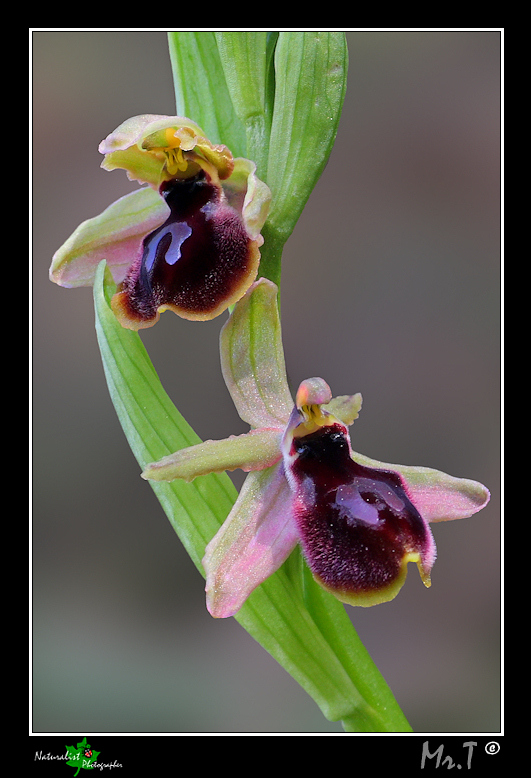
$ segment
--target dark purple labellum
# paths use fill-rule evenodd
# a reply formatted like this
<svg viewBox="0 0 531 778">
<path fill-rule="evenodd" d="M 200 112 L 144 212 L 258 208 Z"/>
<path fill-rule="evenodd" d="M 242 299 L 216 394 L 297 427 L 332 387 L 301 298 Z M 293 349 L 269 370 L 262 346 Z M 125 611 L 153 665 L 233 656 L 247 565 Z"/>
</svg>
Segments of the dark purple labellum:
<svg viewBox="0 0 531 778">
<path fill-rule="evenodd" d="M 160 187 L 171 214 L 164 224 L 144 238 L 142 254 L 131 268 L 113 307 L 130 323 L 125 326 L 148 326 L 157 319 L 159 309 L 170 309 L 187 319 L 209 319 L 217 315 L 242 295 L 256 274 L 259 256 L 257 248 L 251 243 L 240 214 L 222 199 L 220 188 L 211 183 L 203 172 L 191 178 L 166 182 Z"/>
<path fill-rule="evenodd" d="M 290 453 L 297 455 L 290 468 L 297 485 L 295 509 L 303 549 L 311 570 L 324 586 L 335 592 L 340 598 L 356 604 L 356 597 L 360 597 L 360 604 L 374 604 L 369 600 L 381 601 L 392 598 L 378 594 L 400 586 L 405 574 L 404 559 L 409 553 L 422 559 L 423 552 L 430 547 L 431 532 L 407 496 L 397 473 L 365 467 L 352 460 L 345 430 L 340 424 L 332 424 L 307 435 L 293 439 Z"/>
</svg>

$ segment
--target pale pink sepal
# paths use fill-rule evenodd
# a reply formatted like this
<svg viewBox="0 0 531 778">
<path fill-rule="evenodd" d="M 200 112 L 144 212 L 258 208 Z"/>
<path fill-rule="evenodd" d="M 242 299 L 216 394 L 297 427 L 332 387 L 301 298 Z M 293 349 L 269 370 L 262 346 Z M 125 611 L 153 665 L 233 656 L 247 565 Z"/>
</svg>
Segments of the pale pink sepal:
<svg viewBox="0 0 531 778">
<path fill-rule="evenodd" d="M 237 612 L 254 589 L 276 571 L 289 555 L 297 543 L 298 534 L 291 506 L 292 496 L 281 464 L 263 471 L 250 473 L 229 516 L 219 531 L 207 547 L 203 563 L 206 574 L 207 608 L 214 618 L 227 618 Z"/>
<path fill-rule="evenodd" d="M 164 200 L 153 190 L 147 187 L 135 191 L 118 199 L 97 216 L 82 222 L 64 244 L 54 254 L 50 270 L 50 280 L 64 287 L 70 288 L 93 285 L 97 267 L 102 260 L 106 260 L 115 282 L 120 283 L 124 278 L 128 270 L 141 248 L 144 237 L 163 223 L 169 214 L 169 209 Z"/>
</svg>

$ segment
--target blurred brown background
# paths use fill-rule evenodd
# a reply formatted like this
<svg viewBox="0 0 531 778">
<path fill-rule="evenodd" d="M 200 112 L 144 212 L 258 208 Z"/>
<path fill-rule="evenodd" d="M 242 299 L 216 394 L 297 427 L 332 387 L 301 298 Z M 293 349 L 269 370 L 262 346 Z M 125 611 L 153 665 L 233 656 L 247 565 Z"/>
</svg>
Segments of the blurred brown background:
<svg viewBox="0 0 531 778">
<path fill-rule="evenodd" d="M 352 431 L 353 448 L 383 461 L 427 465 L 484 482 L 493 491 L 490 507 L 469 520 L 433 526 L 439 554 L 428 591 L 412 566 L 404 589 L 392 603 L 369 609 L 349 609 L 352 620 L 417 732 L 488 732 L 500 729 L 499 523 L 500 33 L 493 31 L 348 31 L 350 70 L 346 102 L 331 159 L 286 247 L 283 264 L 282 311 L 287 366 L 293 386 L 306 377 L 323 375 L 335 394 L 362 391 L 365 406 Z M 77 225 L 134 187 L 122 172 L 101 171 L 98 142 L 126 118 L 139 113 L 175 113 L 173 88 L 165 31 L 37 31 L 33 33 L 33 292 L 34 356 L 33 479 L 34 732 L 340 732 L 340 725 L 326 722 L 312 700 L 233 620 L 215 621 L 205 611 L 202 580 L 188 559 L 129 450 L 108 397 L 94 331 L 91 289 L 63 290 L 47 281 L 51 256 Z M 217 341 L 222 320 L 192 325 L 168 313 L 142 336 L 167 391 L 200 436 L 216 438 L 246 430 L 233 409 L 219 372 Z"/>
</svg>

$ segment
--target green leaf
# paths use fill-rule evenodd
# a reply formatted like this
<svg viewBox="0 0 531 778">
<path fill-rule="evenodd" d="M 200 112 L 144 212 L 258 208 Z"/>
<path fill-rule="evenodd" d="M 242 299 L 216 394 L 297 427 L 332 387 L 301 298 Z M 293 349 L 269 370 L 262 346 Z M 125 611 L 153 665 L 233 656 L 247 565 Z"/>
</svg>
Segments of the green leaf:
<svg viewBox="0 0 531 778">
<path fill-rule="evenodd" d="M 293 563 L 298 561 L 297 552 L 284 566 L 254 591 L 236 617 L 237 621 L 290 673 L 316 702 L 329 720 L 345 720 L 345 728 L 351 731 L 410 731 L 409 726 L 385 682 L 360 642 L 341 603 L 325 592 L 308 575 L 302 592 L 299 575 L 293 576 Z M 138 334 L 122 328 L 109 307 L 109 300 L 115 288 L 104 262 L 98 268 L 94 288 L 97 336 L 110 395 L 130 446 L 142 470 L 148 464 L 181 448 L 199 443 L 199 439 L 175 407 L 163 388 Z M 177 534 L 199 570 L 203 573 L 201 562 L 205 547 L 226 517 L 236 497 L 236 492 L 227 475 L 212 474 L 199 477 L 193 482 L 150 483 Z"/>
<path fill-rule="evenodd" d="M 215 33 L 220 58 L 228 88 L 236 114 L 243 123 L 254 116 L 265 114 L 266 51 L 267 37 L 267 32 L 263 31 L 250 32 L 244 31 L 220 31 Z"/>
<path fill-rule="evenodd" d="M 266 181 L 273 192 L 273 201 L 268 221 L 271 229 L 287 240 L 326 164 L 335 139 L 346 89 L 348 55 L 344 31 L 322 32 L 281 31 L 279 35 L 275 51 L 275 96 Z"/>
<path fill-rule="evenodd" d="M 110 396 L 130 446 L 142 471 L 149 464 L 180 449 L 202 442 L 179 413 L 161 385 L 155 370 L 138 334 L 121 327 L 109 306 L 109 300 L 115 288 L 107 275 L 104 295 L 103 274 L 108 272 L 104 262 L 98 268 L 94 288 L 96 311 L 96 331 Z M 191 483 L 180 481 L 151 484 L 171 523 L 198 569 L 202 572 L 201 560 L 205 546 L 229 512 L 236 497 L 236 490 L 226 474 L 211 474 Z"/>
<path fill-rule="evenodd" d="M 267 39 L 267 31 L 220 31 L 215 33 L 220 57 L 228 89 L 236 114 L 246 129 L 246 155 L 256 163 L 258 176 L 264 176 L 267 170 L 267 165 L 269 138 L 269 128 L 266 116 L 266 101 L 267 61 L 266 57 Z"/>
<path fill-rule="evenodd" d="M 177 114 L 191 119 L 199 125 L 213 143 L 222 143 L 228 146 L 234 156 L 246 156 L 246 145 L 245 128 L 235 112 L 226 81 L 218 50 L 215 33 L 211 31 L 168 31 L 169 51 L 173 74 Z"/>
<path fill-rule="evenodd" d="M 271 124 L 274 107 L 275 89 L 275 79 L 274 56 L 279 34 L 279 31 L 270 31 L 267 33 L 266 52 L 266 78 L 265 101 L 265 107 L 269 125 Z"/>
</svg>

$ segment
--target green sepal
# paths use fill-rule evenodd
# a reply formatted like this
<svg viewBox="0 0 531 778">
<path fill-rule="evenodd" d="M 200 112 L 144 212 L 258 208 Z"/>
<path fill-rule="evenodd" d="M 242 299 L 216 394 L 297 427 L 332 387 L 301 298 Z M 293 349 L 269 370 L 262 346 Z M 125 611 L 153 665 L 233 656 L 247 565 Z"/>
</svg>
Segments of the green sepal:
<svg viewBox="0 0 531 778">
<path fill-rule="evenodd" d="M 231 316 L 222 329 L 220 337 L 221 367 L 224 379 L 240 417 L 254 428 L 279 426 L 284 427 L 293 407 L 293 400 L 289 392 L 285 364 L 279 312 L 276 303 L 278 290 L 276 286 L 267 279 L 262 278 L 253 284 L 244 297 L 237 303 Z"/>
</svg>

